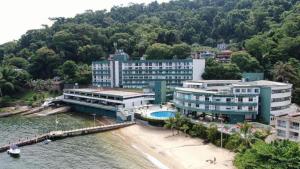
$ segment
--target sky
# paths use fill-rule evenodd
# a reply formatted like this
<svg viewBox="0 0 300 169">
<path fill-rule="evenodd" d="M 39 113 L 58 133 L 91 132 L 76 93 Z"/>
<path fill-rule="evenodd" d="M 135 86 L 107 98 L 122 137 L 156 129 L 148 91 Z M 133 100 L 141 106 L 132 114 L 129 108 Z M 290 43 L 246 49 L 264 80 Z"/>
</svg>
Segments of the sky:
<svg viewBox="0 0 300 169">
<path fill-rule="evenodd" d="M 130 3 L 143 3 L 147 4 L 155 0 L 1 0 L 0 7 L 0 44 L 10 41 L 14 40 L 18 40 L 27 30 L 41 28 L 42 24 L 52 25 L 48 18 L 51 17 L 72 17 L 89 9 L 96 10 L 109 9 L 114 6 L 126 6 Z M 158 3 L 170 1 L 168 0 L 156 0 Z"/>
</svg>

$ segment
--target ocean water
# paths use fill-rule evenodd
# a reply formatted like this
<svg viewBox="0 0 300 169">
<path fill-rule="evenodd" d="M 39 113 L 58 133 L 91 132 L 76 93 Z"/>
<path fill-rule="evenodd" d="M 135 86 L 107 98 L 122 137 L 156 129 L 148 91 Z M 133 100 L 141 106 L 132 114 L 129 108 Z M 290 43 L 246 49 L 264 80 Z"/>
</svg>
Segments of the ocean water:
<svg viewBox="0 0 300 169">
<path fill-rule="evenodd" d="M 21 158 L 12 158 L 6 153 L 0 153 L 0 169 L 151 169 L 156 168 L 143 154 L 139 152 L 130 145 L 126 144 L 119 136 L 115 135 L 111 132 L 106 132 L 97 134 L 68 138 L 52 142 L 47 145 L 40 143 L 33 145 L 21 147 Z M 0 145 L 4 145 L 10 142 L 14 142 L 21 138 L 31 138 L 38 134 L 44 133 L 56 129 L 55 121 L 56 117 L 54 114 L 54 116 L 42 117 L 26 117 L 18 116 L 0 119 Z M 66 114 L 61 114 L 57 116 L 59 124 L 57 127 L 58 130 L 73 129 L 83 127 L 89 127 L 93 125 L 92 117 L 83 117 L 73 113 L 68 113 Z"/>
</svg>

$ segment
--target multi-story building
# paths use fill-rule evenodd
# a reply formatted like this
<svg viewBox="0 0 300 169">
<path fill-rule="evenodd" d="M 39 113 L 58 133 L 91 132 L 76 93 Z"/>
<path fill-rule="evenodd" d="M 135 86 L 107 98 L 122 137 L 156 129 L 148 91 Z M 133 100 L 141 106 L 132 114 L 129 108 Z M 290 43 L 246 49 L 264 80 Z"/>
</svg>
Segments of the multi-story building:
<svg viewBox="0 0 300 169">
<path fill-rule="evenodd" d="M 293 114 L 289 114 L 278 116 L 276 117 L 276 121 L 275 125 L 276 131 L 276 137 L 279 139 L 288 139 L 292 141 L 295 141 L 300 142 L 300 136 L 299 138 L 300 130 L 300 113 L 291 113 Z"/>
<path fill-rule="evenodd" d="M 217 53 L 216 57 L 215 57 L 217 61 L 221 62 L 222 63 L 226 63 L 230 62 L 231 58 L 232 51 L 228 50 L 222 50 L 221 52 Z"/>
<path fill-rule="evenodd" d="M 190 81 L 184 82 L 183 87 L 175 88 L 174 97 L 174 104 L 182 113 L 186 114 L 194 112 L 201 113 L 208 113 L 214 115 L 221 115 L 232 122 L 244 121 L 245 120 L 254 121 L 259 119 L 268 124 L 274 122 L 274 116 L 294 111 L 290 106 L 291 104 L 291 92 L 292 86 L 291 84 L 268 81 L 263 80 L 247 82 L 236 80 L 202 80 L 198 81 Z"/>
<path fill-rule="evenodd" d="M 177 59 L 169 60 L 130 60 L 128 55 L 122 51 L 118 51 L 112 56 L 111 60 L 103 61 L 99 61 L 93 62 L 92 66 L 93 72 L 93 85 L 99 87 L 106 87 L 137 88 L 143 88 L 148 86 L 150 81 L 166 81 L 167 87 L 174 87 L 182 85 L 183 81 L 190 80 L 198 80 L 202 79 L 202 75 L 204 71 L 205 65 L 205 59 L 185 59 L 181 60 Z"/>
<path fill-rule="evenodd" d="M 200 51 L 193 52 L 191 53 L 191 57 L 194 59 L 204 59 L 213 58 L 215 57 L 215 53 L 211 51 L 207 50 L 198 50 Z"/>
</svg>

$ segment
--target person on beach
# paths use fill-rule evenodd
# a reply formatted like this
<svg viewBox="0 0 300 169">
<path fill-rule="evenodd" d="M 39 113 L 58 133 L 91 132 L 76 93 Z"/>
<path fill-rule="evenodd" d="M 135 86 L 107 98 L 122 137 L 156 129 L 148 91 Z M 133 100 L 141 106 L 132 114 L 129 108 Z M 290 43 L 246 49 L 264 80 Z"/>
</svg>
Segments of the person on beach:
<svg viewBox="0 0 300 169">
<path fill-rule="evenodd" d="M 214 164 L 216 164 L 216 157 L 214 157 Z"/>
</svg>

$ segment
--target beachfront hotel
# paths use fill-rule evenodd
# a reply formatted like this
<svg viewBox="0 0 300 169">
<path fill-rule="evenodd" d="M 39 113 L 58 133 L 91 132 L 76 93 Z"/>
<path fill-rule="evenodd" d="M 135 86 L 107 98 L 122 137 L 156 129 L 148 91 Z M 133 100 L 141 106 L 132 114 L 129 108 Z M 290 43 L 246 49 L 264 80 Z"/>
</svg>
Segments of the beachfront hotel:
<svg viewBox="0 0 300 169">
<path fill-rule="evenodd" d="M 292 141 L 300 142 L 300 136 L 299 138 L 300 130 L 300 113 L 290 113 L 292 114 L 287 114 L 279 116 L 276 117 L 276 126 L 275 124 L 276 132 L 276 137 L 283 140 L 288 139 Z"/>
<path fill-rule="evenodd" d="M 147 105 L 155 100 L 155 96 L 154 93 L 150 93 L 133 91 L 129 91 L 117 89 L 94 89 L 91 88 L 87 89 L 64 89 L 62 101 L 72 106 L 72 108 L 80 112 L 93 113 L 101 114 L 106 116 L 115 117 L 124 121 L 130 116 L 131 116 L 134 109 Z"/>
<path fill-rule="evenodd" d="M 221 115 L 226 118 L 229 122 L 233 123 L 246 121 L 260 121 L 269 124 L 274 123 L 274 117 L 294 111 L 291 107 L 291 98 L 292 84 L 269 81 L 263 80 L 247 82 L 240 80 L 200 80 L 196 81 L 187 81 L 183 83 L 183 87 L 179 87 L 175 88 L 174 97 L 173 101 L 175 105 L 183 114 L 198 113 L 205 113 L 213 115 Z"/>
<path fill-rule="evenodd" d="M 111 56 L 109 60 L 105 61 L 96 61 L 92 63 L 92 80 L 93 86 L 98 87 L 103 87 L 112 88 L 116 87 L 125 88 L 141 88 L 148 87 L 150 81 L 166 81 L 166 87 L 177 87 L 182 85 L 183 81 L 192 80 L 201 80 L 204 71 L 205 65 L 205 59 L 183 59 L 161 60 L 130 60 L 128 54 L 127 54 L 121 50 L 117 50 L 115 54 Z"/>
</svg>

